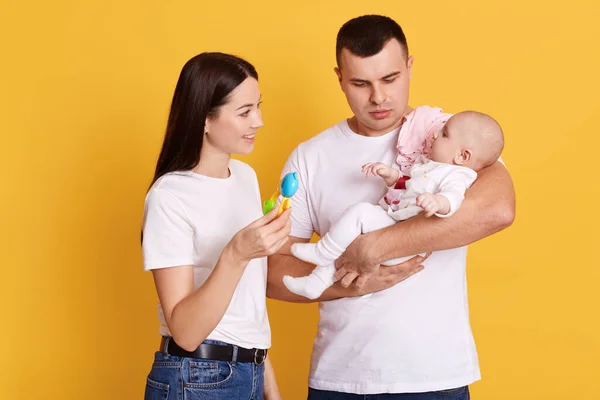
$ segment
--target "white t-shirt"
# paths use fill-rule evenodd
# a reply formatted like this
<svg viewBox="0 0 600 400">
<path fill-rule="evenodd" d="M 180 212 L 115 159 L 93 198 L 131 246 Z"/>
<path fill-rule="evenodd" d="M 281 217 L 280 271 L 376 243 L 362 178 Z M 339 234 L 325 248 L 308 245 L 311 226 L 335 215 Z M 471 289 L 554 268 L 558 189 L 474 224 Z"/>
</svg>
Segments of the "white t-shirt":
<svg viewBox="0 0 600 400">
<path fill-rule="evenodd" d="M 237 160 L 230 160 L 230 177 L 224 179 L 212 178 L 188 171 L 167 173 L 157 181 L 146 195 L 143 232 L 143 257 L 145 270 L 185 265 L 194 265 L 194 289 L 204 283 L 212 271 L 223 249 L 238 231 L 262 216 L 260 194 L 256 174 L 250 166 Z M 262 258 L 251 260 L 238 284 L 225 315 L 208 338 L 248 348 L 269 348 L 271 344 L 270 329 L 266 307 L 267 259 Z M 159 304 L 160 335 L 171 336 Z"/>
<path fill-rule="evenodd" d="M 426 262 L 424 270 L 389 289 L 358 298 L 346 298 L 320 303 L 320 320 L 312 354 L 309 386 L 316 389 L 362 394 L 423 392 L 460 387 L 480 379 L 478 359 L 469 321 L 466 280 L 466 247 L 434 252 Z M 348 207 L 360 202 L 377 204 L 387 189 L 380 179 L 366 179 L 360 167 L 367 162 L 380 161 L 392 166 L 397 155 L 396 144 L 399 133 L 398 129 L 378 137 L 366 137 L 353 133 L 345 120 L 298 146 L 291 154 L 284 168 L 283 174 L 294 171 L 299 173 L 299 188 L 293 199 L 291 236 L 310 239 L 313 231 L 322 236 Z M 404 125 L 399 134 L 406 133 Z"/>
</svg>

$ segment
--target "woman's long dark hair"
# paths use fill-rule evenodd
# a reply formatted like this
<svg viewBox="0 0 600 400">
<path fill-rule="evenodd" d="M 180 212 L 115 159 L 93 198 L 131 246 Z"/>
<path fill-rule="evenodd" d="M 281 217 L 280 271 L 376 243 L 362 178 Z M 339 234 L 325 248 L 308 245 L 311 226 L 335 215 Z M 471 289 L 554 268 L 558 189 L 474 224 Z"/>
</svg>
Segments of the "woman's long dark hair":
<svg viewBox="0 0 600 400">
<path fill-rule="evenodd" d="M 190 59 L 184 66 L 180 74 L 173 97 L 165 135 L 161 151 L 157 163 L 151 186 L 162 176 L 170 172 L 177 171 L 191 170 L 198 165 L 203 141 L 206 119 L 218 117 L 219 108 L 228 102 L 230 93 L 247 78 L 251 77 L 258 80 L 258 75 L 254 67 L 248 62 L 238 57 L 223 53 L 212 52 L 200 54 Z"/>
</svg>

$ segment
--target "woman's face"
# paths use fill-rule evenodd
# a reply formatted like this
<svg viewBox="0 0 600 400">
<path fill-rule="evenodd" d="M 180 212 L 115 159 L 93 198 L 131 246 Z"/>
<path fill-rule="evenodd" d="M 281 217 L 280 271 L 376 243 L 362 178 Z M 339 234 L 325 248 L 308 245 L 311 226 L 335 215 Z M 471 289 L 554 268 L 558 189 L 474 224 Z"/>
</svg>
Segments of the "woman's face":
<svg viewBox="0 0 600 400">
<path fill-rule="evenodd" d="M 257 80 L 249 76 L 230 94 L 228 102 L 219 109 L 217 117 L 213 119 L 207 117 L 206 126 L 205 143 L 214 149 L 227 154 L 248 154 L 253 150 L 256 131 L 264 125 L 262 119 L 260 107 L 260 100 L 261 96 Z"/>
</svg>

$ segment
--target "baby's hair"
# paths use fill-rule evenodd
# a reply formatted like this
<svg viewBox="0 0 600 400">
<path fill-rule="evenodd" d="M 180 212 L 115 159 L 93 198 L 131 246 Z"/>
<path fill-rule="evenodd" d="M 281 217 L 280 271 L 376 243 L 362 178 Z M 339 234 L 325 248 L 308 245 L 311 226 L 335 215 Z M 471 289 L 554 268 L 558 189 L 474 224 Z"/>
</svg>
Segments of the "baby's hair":
<svg viewBox="0 0 600 400">
<path fill-rule="evenodd" d="M 478 148 L 476 171 L 489 166 L 496 162 L 502 153 L 504 146 L 504 141 L 503 132 L 498 122 L 492 117 L 483 113 L 469 110 L 461 112 L 455 115 L 462 115 L 469 119 L 470 124 L 473 128 L 471 132 L 475 134 L 476 144 Z"/>
</svg>

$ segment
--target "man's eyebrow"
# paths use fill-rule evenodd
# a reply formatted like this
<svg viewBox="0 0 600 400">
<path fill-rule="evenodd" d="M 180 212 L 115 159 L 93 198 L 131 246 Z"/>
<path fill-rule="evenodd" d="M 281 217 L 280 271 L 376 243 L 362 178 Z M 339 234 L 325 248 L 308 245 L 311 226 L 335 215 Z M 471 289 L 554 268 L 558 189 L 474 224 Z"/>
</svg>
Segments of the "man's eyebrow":
<svg viewBox="0 0 600 400">
<path fill-rule="evenodd" d="M 396 76 L 400 74 L 402 72 L 398 71 L 394 71 L 396 72 L 393 72 L 387 75 L 380 79 L 388 79 Z"/>
<path fill-rule="evenodd" d="M 401 74 L 401 71 L 395 71 L 379 79 L 384 80 L 389 79 L 398 75 Z M 370 81 L 364 79 L 356 78 L 351 78 L 350 80 L 351 82 L 362 83 L 370 83 Z"/>
</svg>

